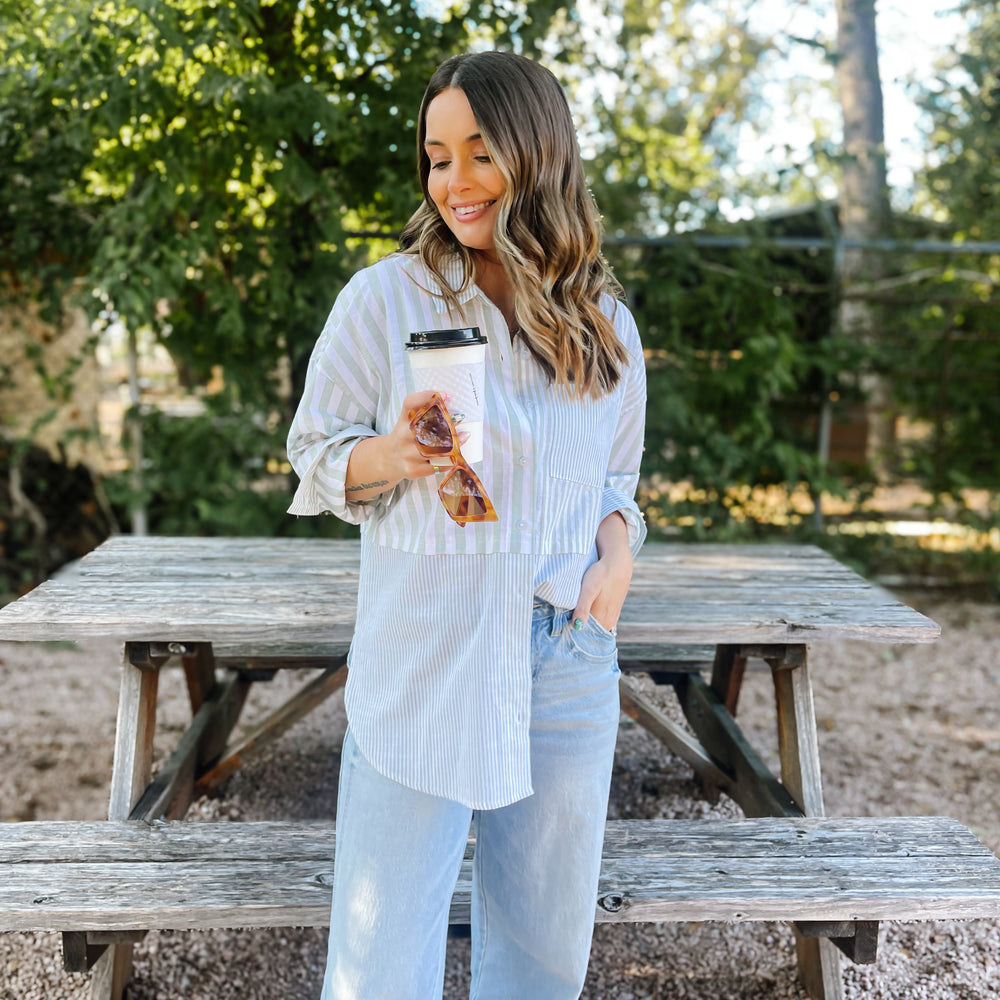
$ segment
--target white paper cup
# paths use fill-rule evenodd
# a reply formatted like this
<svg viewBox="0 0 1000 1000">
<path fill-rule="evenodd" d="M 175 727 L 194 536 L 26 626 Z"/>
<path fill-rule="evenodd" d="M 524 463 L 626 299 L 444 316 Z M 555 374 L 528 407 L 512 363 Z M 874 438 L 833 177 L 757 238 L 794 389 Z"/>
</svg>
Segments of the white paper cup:
<svg viewBox="0 0 1000 1000">
<path fill-rule="evenodd" d="M 483 460 L 483 435 L 486 338 L 477 327 L 414 332 L 406 344 L 415 389 L 436 391 L 449 397 L 448 408 L 459 430 L 470 434 L 460 449 L 465 461 L 471 464 Z M 446 459 L 432 460 L 432 464 L 446 464 Z"/>
</svg>

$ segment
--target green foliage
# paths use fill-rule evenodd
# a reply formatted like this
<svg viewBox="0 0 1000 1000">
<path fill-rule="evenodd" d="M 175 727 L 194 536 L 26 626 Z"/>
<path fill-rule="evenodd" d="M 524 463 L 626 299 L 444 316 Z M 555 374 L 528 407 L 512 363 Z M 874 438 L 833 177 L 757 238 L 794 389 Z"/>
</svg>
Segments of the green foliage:
<svg viewBox="0 0 1000 1000">
<path fill-rule="evenodd" d="M 286 514 L 290 496 L 290 473 L 283 459 L 285 428 L 275 419 L 268 420 L 241 410 L 224 397 L 209 397 L 204 414 L 173 416 L 151 407 L 129 415 L 128 428 L 139 418 L 142 427 L 144 462 L 141 491 L 137 491 L 131 473 L 124 473 L 106 482 L 110 500 L 124 513 L 141 502 L 157 532 L 170 535 L 217 535 L 260 536 L 317 535 L 328 537 L 356 536 L 357 530 L 333 517 L 296 519 Z"/>
<path fill-rule="evenodd" d="M 145 477 L 153 530 L 275 534 L 314 524 L 287 518 L 288 477 L 258 477 L 260 465 L 284 461 L 282 433 L 296 399 L 305 361 L 343 280 L 369 259 L 370 245 L 352 233 L 399 229 L 417 205 L 414 121 L 420 94 L 437 63 L 474 45 L 532 50 L 558 5 L 507 0 L 454 5 L 439 19 L 414 2 L 379 0 L 347 4 L 318 0 L 7 0 L 0 4 L 0 195 L 11 210 L 0 215 L 0 276 L 11 299 L 40 298 L 55 323 L 70 291 L 78 292 L 93 319 L 121 319 L 131 331 L 152 330 L 170 352 L 187 387 L 205 384 L 214 366 L 222 366 L 229 410 L 187 422 L 147 413 Z M 121 503 L 137 500 L 124 479 L 109 486 Z M 294 381 L 291 396 L 283 391 L 286 371 Z"/>
<path fill-rule="evenodd" d="M 167 345 L 189 382 L 204 382 L 213 363 L 224 363 L 227 382 L 247 401 L 274 403 L 278 359 L 300 360 L 311 346 L 341 282 L 364 261 L 364 249 L 348 237 L 352 230 L 398 228 L 416 206 L 414 117 L 419 96 L 435 65 L 489 26 L 497 45 L 531 45 L 545 24 L 551 4 L 477 3 L 439 19 L 422 15 L 416 3 L 375 0 L 358 4 L 288 0 L 131 0 L 92 4 L 71 0 L 43 0 L 1 8 L 0 137 L 0 191 L 18 206 L 0 237 L 0 265 L 17 278 L 46 279 L 48 262 L 63 282 L 79 277 L 84 288 L 95 288 L 130 328 L 152 327 Z"/>
<path fill-rule="evenodd" d="M 752 119 L 760 109 L 754 95 L 761 82 L 759 71 L 770 41 L 753 33 L 747 22 L 748 3 L 732 4 L 727 14 L 690 0 L 610 0 L 597 6 L 616 35 L 613 46 L 604 34 L 587 41 L 576 19 L 556 24 L 555 34 L 562 52 L 558 71 L 579 105 L 588 111 L 581 123 L 591 185 L 611 233 L 660 235 L 704 225 L 719 216 L 720 203 L 754 182 L 733 171 L 739 127 Z"/>
<path fill-rule="evenodd" d="M 1000 348 L 1000 303 L 995 292 L 1000 283 L 1000 256 L 991 261 L 981 259 L 956 260 L 926 269 L 934 275 L 895 310 L 893 327 L 882 341 L 883 365 L 893 372 L 895 396 L 904 412 L 927 428 L 926 434 L 905 443 L 901 473 L 924 483 L 935 493 L 957 496 L 966 488 L 1000 490 Z"/>
<path fill-rule="evenodd" d="M 9 2 L 0 7 L 0 202 L 5 208 L 0 214 L 0 305 L 11 299 L 36 298 L 41 302 L 43 319 L 57 323 L 62 315 L 67 294 L 92 257 L 96 246 L 92 213 L 87 209 L 82 177 L 95 142 L 89 126 L 65 100 L 67 75 L 80 70 L 73 66 L 76 50 L 72 21 L 57 4 L 45 18 L 45 31 L 40 30 L 40 4 Z"/>
<path fill-rule="evenodd" d="M 921 102 L 932 123 L 928 139 L 934 154 L 924 175 L 925 201 L 930 207 L 944 208 L 957 229 L 969 239 L 997 240 L 1000 235 L 1000 208 L 996 196 L 1000 177 L 1000 11 L 992 0 L 966 0 L 958 6 L 968 18 L 970 29 L 962 47 L 952 55 L 924 87 Z"/>
<path fill-rule="evenodd" d="M 717 533 L 731 523 L 733 491 L 743 486 L 785 484 L 791 489 L 803 483 L 812 492 L 838 490 L 845 469 L 822 464 L 818 456 L 818 423 L 824 395 L 834 392 L 846 400 L 853 392 L 850 374 L 861 364 L 859 344 L 831 332 L 829 255 L 824 262 L 782 255 L 762 244 L 736 249 L 708 249 L 684 241 L 615 255 L 618 274 L 626 283 L 648 355 L 647 448 L 643 465 L 645 474 L 671 482 L 689 482 L 699 498 L 689 511 L 687 501 L 672 506 L 679 517 L 698 511 L 692 528 Z"/>
<path fill-rule="evenodd" d="M 906 376 L 895 381 L 897 396 L 908 411 L 927 422 L 932 432 L 907 455 L 908 469 L 939 493 L 955 494 L 968 486 L 1000 490 L 1000 297 L 1000 252 L 950 257 L 946 263 L 917 257 L 914 266 L 924 268 L 928 276 L 904 314 L 903 336 L 889 344 L 889 365 Z M 922 103 L 932 122 L 927 141 L 933 152 L 924 175 L 923 208 L 946 222 L 959 239 L 1000 242 L 1000 206 L 995 195 L 1000 185 L 1000 12 L 994 2 L 968 0 L 960 5 L 971 26 L 966 40 L 925 87 Z"/>
</svg>

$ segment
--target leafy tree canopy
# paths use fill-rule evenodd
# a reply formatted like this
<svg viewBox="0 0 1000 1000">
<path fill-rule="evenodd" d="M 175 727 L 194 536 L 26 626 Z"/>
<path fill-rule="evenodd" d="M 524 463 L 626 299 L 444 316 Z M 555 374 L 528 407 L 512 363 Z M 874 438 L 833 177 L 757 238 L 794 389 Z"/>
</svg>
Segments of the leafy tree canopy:
<svg viewBox="0 0 1000 1000">
<path fill-rule="evenodd" d="M 995 390 L 1000 378 L 1000 294 L 1000 252 L 951 256 L 943 268 L 939 260 L 930 262 L 936 277 L 925 289 L 931 301 L 916 304 L 911 337 L 902 345 L 897 370 L 908 374 L 917 366 L 930 377 L 899 378 L 896 392 L 911 413 L 927 421 L 933 430 L 927 446 L 913 455 L 913 470 L 938 491 L 956 493 L 967 486 L 1000 488 L 1000 397 Z M 965 241 L 1000 242 L 1000 207 L 995 196 L 1000 183 L 1000 12 L 992 0 L 967 0 L 959 5 L 969 24 L 968 34 L 925 87 L 922 104 L 932 123 L 928 135 L 928 168 L 923 174 L 922 208 Z"/>
<path fill-rule="evenodd" d="M 964 43 L 947 61 L 941 73 L 935 75 L 935 82 L 925 90 L 922 104 L 933 122 L 928 138 L 932 153 L 932 163 L 925 175 L 927 201 L 931 207 L 943 212 L 972 240 L 997 240 L 1000 236 L 1000 208 L 995 194 L 1000 184 L 1000 10 L 992 0 L 966 0 L 962 7 L 971 27 Z"/>
<path fill-rule="evenodd" d="M 416 4 L 385 0 L 349 4 L 335 0 L 139 0 L 94 3 L 75 0 L 4 0 L 0 8 L 0 193 L 11 208 L 0 224 L 0 269 L 18 278 L 29 274 L 54 304 L 74 279 L 99 291 L 130 328 L 152 324 L 191 380 L 203 381 L 212 365 L 224 360 L 229 387 L 258 402 L 268 399 L 279 357 L 299 358 L 313 341 L 342 277 L 364 260 L 366 251 L 349 233 L 398 227 L 416 205 L 413 119 L 424 86 L 436 63 L 474 44 L 487 25 L 493 45 L 530 48 L 550 18 L 553 4 L 481 3 L 456 6 L 441 19 L 422 14 Z"/>
<path fill-rule="evenodd" d="M 695 0 L 609 0 L 597 7 L 590 32 L 571 20 L 556 20 L 548 44 L 560 48 L 560 69 L 580 111 L 584 147 L 593 189 L 612 235 L 636 234 L 655 235 L 708 225 L 736 187 L 748 183 L 733 170 L 740 127 L 759 111 L 759 69 L 772 43 L 754 31 L 748 22 L 752 4 L 740 0 L 723 13 Z"/>
</svg>

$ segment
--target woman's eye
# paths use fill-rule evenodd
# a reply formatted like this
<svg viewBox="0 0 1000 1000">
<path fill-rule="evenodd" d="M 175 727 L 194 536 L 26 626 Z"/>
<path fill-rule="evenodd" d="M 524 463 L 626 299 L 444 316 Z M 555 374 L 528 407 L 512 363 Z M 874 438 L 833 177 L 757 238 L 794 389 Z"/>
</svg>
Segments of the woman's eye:
<svg viewBox="0 0 1000 1000">
<path fill-rule="evenodd" d="M 438 170 L 443 168 L 448 165 L 449 161 L 445 161 L 437 161 L 432 163 L 430 169 L 433 170 Z"/>
<path fill-rule="evenodd" d="M 481 155 L 476 157 L 476 161 L 483 163 L 491 163 L 491 158 L 487 155 Z"/>
</svg>

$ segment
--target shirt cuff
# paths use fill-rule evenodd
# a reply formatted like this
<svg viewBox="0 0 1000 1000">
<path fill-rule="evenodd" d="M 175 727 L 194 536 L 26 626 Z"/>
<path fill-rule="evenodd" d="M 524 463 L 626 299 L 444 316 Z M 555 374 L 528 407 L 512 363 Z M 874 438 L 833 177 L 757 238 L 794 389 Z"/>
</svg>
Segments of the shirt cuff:
<svg viewBox="0 0 1000 1000">
<path fill-rule="evenodd" d="M 627 526 L 630 549 L 633 557 L 637 556 L 647 535 L 647 530 L 644 518 L 636 502 L 621 491 L 612 487 L 608 487 L 603 491 L 600 515 L 600 521 L 612 513 L 617 512 L 623 516 Z"/>
<path fill-rule="evenodd" d="M 303 474 L 287 513 L 294 515 L 314 515 L 329 512 L 351 524 L 360 524 L 369 519 L 384 502 L 382 496 L 363 501 L 352 501 L 347 498 L 344 486 L 349 458 L 356 444 L 373 433 L 368 428 L 368 433 L 357 435 L 346 441 L 342 440 L 325 450 L 317 462 Z"/>
</svg>

